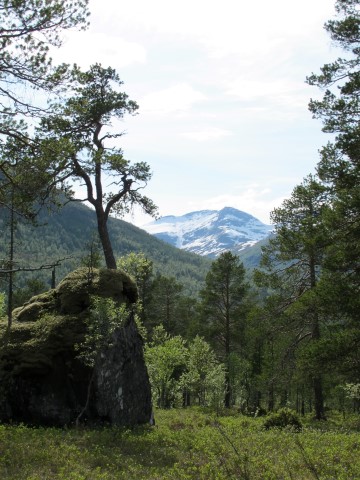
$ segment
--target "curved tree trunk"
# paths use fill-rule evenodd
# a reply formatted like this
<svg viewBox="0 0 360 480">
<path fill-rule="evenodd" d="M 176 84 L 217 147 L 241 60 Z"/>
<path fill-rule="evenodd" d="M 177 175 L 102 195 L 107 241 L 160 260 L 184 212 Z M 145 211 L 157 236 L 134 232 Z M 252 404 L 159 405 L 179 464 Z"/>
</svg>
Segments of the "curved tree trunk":
<svg viewBox="0 0 360 480">
<path fill-rule="evenodd" d="M 96 211 L 97 216 L 98 230 L 99 236 L 102 246 L 106 264 L 107 269 L 116 269 L 117 267 L 115 258 L 107 226 L 107 220 L 105 214 L 99 208 Z"/>
</svg>

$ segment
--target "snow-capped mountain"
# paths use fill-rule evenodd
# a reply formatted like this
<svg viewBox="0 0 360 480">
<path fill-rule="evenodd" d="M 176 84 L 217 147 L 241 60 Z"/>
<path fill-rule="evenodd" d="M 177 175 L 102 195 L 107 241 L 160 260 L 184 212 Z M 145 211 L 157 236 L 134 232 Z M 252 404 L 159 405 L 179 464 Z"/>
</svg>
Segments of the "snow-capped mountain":
<svg viewBox="0 0 360 480">
<path fill-rule="evenodd" d="M 147 232 L 178 248 L 205 256 L 216 257 L 223 252 L 229 250 L 235 252 L 239 252 L 245 248 L 253 245 L 269 235 L 273 227 L 265 224 L 251 215 L 234 208 L 226 207 L 219 211 L 213 210 L 205 210 L 188 213 L 182 216 L 165 216 L 142 227 Z"/>
</svg>

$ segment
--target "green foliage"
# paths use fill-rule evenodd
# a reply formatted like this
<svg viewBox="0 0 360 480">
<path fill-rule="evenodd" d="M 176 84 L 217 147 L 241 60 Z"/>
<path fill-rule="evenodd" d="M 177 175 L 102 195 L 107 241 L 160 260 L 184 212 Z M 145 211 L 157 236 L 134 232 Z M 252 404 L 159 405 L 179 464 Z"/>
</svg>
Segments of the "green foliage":
<svg viewBox="0 0 360 480">
<path fill-rule="evenodd" d="M 171 336 L 161 325 L 154 328 L 152 336 L 152 341 L 145 346 L 145 358 L 152 388 L 154 403 L 161 408 L 167 408 L 175 406 L 195 404 L 206 406 L 220 407 L 223 402 L 225 374 L 223 365 L 218 362 L 209 344 L 197 335 L 193 341 L 188 343 L 180 336 Z"/>
<path fill-rule="evenodd" d="M 309 341 L 318 342 L 322 334 L 320 327 L 322 315 L 319 281 L 321 277 L 326 249 L 331 242 L 331 238 L 327 230 L 324 226 L 324 217 L 329 208 L 329 201 L 327 189 L 314 176 L 309 175 L 301 184 L 295 187 L 290 198 L 284 201 L 281 207 L 274 210 L 271 214 L 275 227 L 275 235 L 263 250 L 264 254 L 261 263 L 262 270 L 255 271 L 257 283 L 270 289 L 275 293 L 265 301 L 265 308 L 269 313 L 272 309 L 276 313 L 271 320 L 273 330 L 278 329 L 279 317 L 282 323 L 282 328 L 286 330 L 288 339 L 286 348 L 287 354 L 295 359 L 295 352 L 303 343 Z M 324 417 L 323 393 L 322 388 L 321 369 L 311 368 L 307 371 L 311 372 L 309 380 L 313 385 L 316 414 L 319 419 Z"/>
<path fill-rule="evenodd" d="M 245 281 L 245 269 L 238 257 L 230 252 L 225 252 L 218 257 L 212 264 L 211 268 L 206 277 L 205 282 L 205 286 L 201 292 L 201 307 L 204 318 L 208 324 L 209 332 L 209 336 L 216 339 L 214 346 L 222 358 L 226 360 L 233 348 L 237 338 L 241 333 L 241 321 L 244 314 L 245 299 L 245 294 L 248 289 L 248 285 Z"/>
<path fill-rule="evenodd" d="M 5 313 L 6 298 L 5 293 L 0 291 L 0 319 Z"/>
<path fill-rule="evenodd" d="M 85 318 L 86 331 L 84 339 L 81 343 L 76 345 L 76 348 L 79 352 L 79 358 L 87 365 L 93 367 L 100 352 L 105 347 L 111 345 L 112 337 L 115 330 L 123 325 L 129 317 L 130 312 L 128 307 L 123 303 L 119 305 L 113 299 L 94 296 L 91 296 L 90 315 Z"/>
<path fill-rule="evenodd" d="M 166 328 L 167 332 L 173 335 L 180 335 L 187 339 L 192 338 L 198 331 L 198 322 L 197 299 L 193 296 L 189 296 L 186 286 L 175 277 L 164 275 L 158 272 L 154 275 L 154 262 L 148 258 L 143 252 L 138 253 L 132 252 L 118 259 L 117 265 L 123 270 L 129 273 L 136 281 L 139 292 L 139 301 L 138 310 L 141 322 L 149 332 L 156 326 L 161 324 Z"/>
<path fill-rule="evenodd" d="M 359 400 L 360 400 L 360 384 L 348 383 L 344 386 L 344 389 L 348 398 Z"/>
<path fill-rule="evenodd" d="M 264 431 L 261 427 L 263 420 L 247 418 L 239 415 L 217 416 L 197 408 L 162 410 L 156 411 L 156 427 L 145 426 L 132 429 L 120 428 L 72 429 L 34 428 L 0 425 L 0 476 L 2 480 L 26 479 L 37 480 L 48 478 L 55 480 L 122 480 L 135 479 L 144 480 L 187 479 L 226 480 L 230 479 L 273 480 L 283 479 L 304 480 L 315 478 L 344 480 L 357 479 L 360 468 L 360 450 L 358 432 L 350 429 L 345 430 L 333 422 L 327 430 L 317 429 L 315 424 L 306 425 L 299 434 L 288 429 Z"/>
<path fill-rule="evenodd" d="M 252 380 L 263 393 L 265 387 L 271 409 L 275 408 L 275 395 L 282 405 L 290 404 L 299 411 L 303 411 L 311 388 L 317 418 L 324 418 L 324 396 L 335 396 L 334 391 L 346 381 L 358 383 L 359 329 L 359 238 L 360 232 L 359 161 L 359 72 L 360 20 L 358 0 L 336 0 L 337 19 L 328 21 L 325 27 L 335 43 L 346 50 L 344 57 L 323 66 L 320 74 L 310 76 L 307 82 L 325 91 L 322 100 L 310 100 L 310 109 L 316 118 L 322 118 L 325 132 L 335 133 L 334 143 L 326 145 L 322 150 L 316 176 L 310 175 L 294 189 L 290 198 L 271 213 L 276 233 L 263 249 L 262 270 L 256 272 L 257 284 L 270 292 L 264 302 L 264 308 L 260 316 L 265 322 L 268 341 L 259 335 L 260 349 L 257 375 Z M 344 398 L 338 401 L 345 412 Z M 288 392 L 296 389 L 296 399 Z"/>
<path fill-rule="evenodd" d="M 179 379 L 185 367 L 187 353 L 184 340 L 179 336 L 172 337 L 165 331 L 164 327 L 160 325 L 154 329 L 152 337 L 152 342 L 145 346 L 145 359 L 152 389 L 154 404 L 161 408 L 168 408 L 178 403 L 181 397 L 181 392 L 179 383 Z"/>
<path fill-rule="evenodd" d="M 65 30 L 77 27 L 82 29 L 87 27 L 86 19 L 89 14 L 87 8 L 88 0 L 20 0 L 14 1 L 0 0 L 1 17 L 0 22 L 0 102 L 2 106 L 0 125 L 0 205 L 10 205 L 8 190 L 13 190 L 17 212 L 27 215 L 34 215 L 33 203 L 37 200 L 41 202 L 52 192 L 54 185 L 48 167 L 47 159 L 39 158 L 37 145 L 28 129 L 24 119 L 28 119 L 34 126 L 38 121 L 39 117 L 47 114 L 40 102 L 36 105 L 36 100 L 44 96 L 29 94 L 31 89 L 52 94 L 68 81 L 66 64 L 54 67 L 49 56 L 49 46 L 60 46 L 62 42 L 61 35 Z"/>
<path fill-rule="evenodd" d="M 186 358 L 186 370 L 182 375 L 180 379 L 180 383 L 187 396 L 188 403 L 197 404 L 201 406 L 210 406 L 217 409 L 223 405 L 225 382 L 225 372 L 224 365 L 219 363 L 213 351 L 208 343 L 202 338 L 197 336 L 188 344 L 188 354 Z"/>
<path fill-rule="evenodd" d="M 151 288 L 151 298 L 148 307 L 148 321 L 150 326 L 162 324 L 166 330 L 171 334 L 180 333 L 181 328 L 181 324 L 183 320 L 178 309 L 180 299 L 182 298 L 183 285 L 178 282 L 174 276 L 169 277 L 159 274 L 157 274 L 152 283 Z"/>
<path fill-rule="evenodd" d="M 146 289 L 151 279 L 153 272 L 153 262 L 147 258 L 143 252 L 136 253 L 132 252 L 120 258 L 117 263 L 118 267 L 130 275 L 134 278 L 137 284 L 140 294 L 140 298 L 146 297 Z"/>
<path fill-rule="evenodd" d="M 94 268 L 99 268 L 102 266 L 101 262 L 100 243 L 97 237 L 93 235 L 93 238 L 84 245 L 84 249 L 86 253 L 80 260 L 80 265 L 88 268 L 90 274 Z"/>
<path fill-rule="evenodd" d="M 324 122 L 324 130 L 336 134 L 335 141 L 322 149 L 316 176 L 309 176 L 272 215 L 276 233 L 265 247 L 261 271 L 256 273 L 262 293 L 271 292 L 264 301 L 264 307 L 249 315 L 251 303 L 245 296 L 247 288 L 241 258 L 228 252 L 211 264 L 205 259 L 173 248 L 128 224 L 109 217 L 110 212 L 121 215 L 138 202 L 148 213 L 155 213 L 153 202 L 138 192 L 151 177 L 150 167 L 144 162 L 133 164 L 124 158 L 120 148 L 108 149 L 108 144 L 123 135 L 107 129 L 113 119 L 137 112 L 137 105 L 118 89 L 122 83 L 114 70 L 95 64 L 87 72 L 62 66 L 53 70 L 48 60 L 48 43 L 60 44 L 60 30 L 85 24 L 87 1 L 49 0 L 8 2 L 0 0 L 0 7 L 6 15 L 1 21 L 0 57 L 11 69 L 0 71 L 1 94 L 6 110 L 1 123 L 0 156 L 0 203 L 31 219 L 36 212 L 35 199 L 41 204 L 58 182 L 66 195 L 71 196 L 69 178 L 95 181 L 87 196 L 109 226 L 109 244 L 115 245 L 115 256 L 124 255 L 118 262 L 137 282 L 140 298 L 134 311 L 138 326 L 145 324 L 148 329 L 162 323 L 169 333 L 157 326 L 151 342 L 146 346 L 155 401 L 162 406 L 173 406 L 183 402 L 219 406 L 225 378 L 226 404 L 239 404 L 241 411 L 256 412 L 265 405 L 271 411 L 278 405 L 288 405 L 300 412 L 314 408 L 322 417 L 323 395 L 327 396 L 328 404 L 337 402 L 344 414 L 352 407 L 358 409 L 359 355 L 360 216 L 359 171 L 360 132 L 359 127 L 359 72 L 360 20 L 358 0 L 336 0 L 337 18 L 328 22 L 326 28 L 334 42 L 345 49 L 347 55 L 323 67 L 320 74 L 310 76 L 307 82 L 325 89 L 323 100 L 310 101 L 310 111 Z M 65 282 L 62 286 L 62 306 L 77 314 L 89 301 L 88 285 L 93 279 L 93 269 L 100 262 L 92 245 L 84 246 L 96 227 L 96 213 L 78 205 L 70 205 L 37 231 L 17 219 L 15 258 L 9 262 L 34 266 L 73 254 L 75 259 L 65 260 L 56 273 L 61 277 L 81 261 L 85 262 L 87 279 L 70 288 Z M 20 105 L 16 97 L 9 100 L 9 85 L 23 83 L 43 89 L 58 87 L 65 80 L 69 82 L 42 122 L 35 145 L 25 122 L 11 115 L 16 110 L 20 114 L 24 107 L 32 114 L 34 105 Z M 97 299 L 82 347 L 83 361 L 93 365 L 97 352 L 129 312 L 118 312 L 114 301 Z M 27 346 L 39 348 L 39 338 L 30 340 L 33 330 L 46 332 L 59 321 L 46 311 L 56 300 L 54 295 L 43 295 L 15 313 L 14 335 L 22 337 Z M 238 446 L 219 423 L 216 427 L 217 435 L 234 450 L 231 460 L 224 451 L 211 450 L 211 455 L 220 454 L 228 477 L 249 478 L 253 475 L 248 452 L 240 455 Z M 29 278 L 25 273 L 16 275 L 18 304 L 31 295 L 27 284 Z M 294 445 L 311 475 L 318 475 L 309 451 L 300 443 Z M 114 173 L 114 192 L 101 192 L 103 174 Z M 219 364 L 207 342 L 195 335 L 200 332 L 210 343 L 227 367 Z M 0 245 L 1 256 L 6 257 L 8 248 L 3 234 Z M 0 209 L 0 228 L 6 232 L 5 213 Z M 201 288 L 202 317 L 198 315 L 197 294 Z M 196 472 L 205 478 L 209 478 L 209 461 L 207 467 Z M 41 350 L 36 359 L 48 366 L 46 356 Z M 49 217 L 42 211 L 38 223 L 46 223 Z M 38 293 L 39 287 L 32 278 L 32 293 Z M 20 358 L 19 368 L 25 368 L 27 358 Z M 173 422 L 172 428 L 182 430 L 182 423 Z M 336 478 L 337 471 L 324 473 L 330 478 Z M 31 325 L 40 315 L 47 320 Z M 78 293 L 77 301 L 72 296 L 74 290 Z M 207 273 L 205 288 L 201 285 Z"/>
<path fill-rule="evenodd" d="M 25 287 L 14 290 L 13 304 L 14 308 L 19 307 L 25 304 L 32 297 L 41 293 L 45 292 L 47 290 L 47 286 L 41 279 L 34 277 L 36 278 L 29 279 L 26 283 Z"/>
<path fill-rule="evenodd" d="M 274 413 L 268 416 L 264 423 L 264 427 L 267 431 L 272 428 L 282 428 L 289 427 L 296 431 L 300 431 L 302 429 L 302 425 L 296 413 L 288 408 L 283 408 Z"/>
<path fill-rule="evenodd" d="M 143 252 L 136 253 L 132 252 L 119 258 L 117 262 L 117 267 L 129 274 L 136 282 L 139 294 L 139 299 L 136 305 L 138 328 L 141 324 L 142 333 L 143 337 L 146 338 L 146 329 L 149 325 L 149 316 L 151 309 L 149 306 L 152 296 L 153 262 L 147 258 Z"/>
<path fill-rule="evenodd" d="M 320 177 L 327 185 L 332 197 L 332 207 L 325 220 L 332 237 L 332 245 L 328 248 L 325 263 L 328 274 L 327 279 L 327 288 L 330 293 L 326 301 L 330 311 L 338 311 L 344 316 L 358 323 L 358 313 L 360 309 L 358 290 L 360 285 L 359 266 L 360 205 L 359 186 L 360 181 L 359 154 L 360 149 L 359 104 L 360 78 L 359 74 L 360 18 L 358 0 L 337 0 L 335 5 L 337 13 L 336 19 L 328 21 L 325 26 L 334 43 L 345 50 L 345 55 L 322 67 L 320 74 L 312 74 L 308 79 L 308 83 L 319 87 L 325 92 L 322 100 L 311 100 L 309 107 L 315 117 L 323 119 L 323 131 L 337 134 L 335 140 L 324 147 L 321 152 L 321 158 L 317 168 Z"/>
<path fill-rule="evenodd" d="M 15 261 L 24 266 L 35 266 L 42 265 L 45 259 L 47 264 L 60 259 L 64 259 L 56 269 L 56 278 L 57 282 L 71 271 L 78 267 L 83 257 L 88 255 L 89 251 L 86 246 L 96 230 L 96 217 L 94 211 L 82 204 L 74 202 L 66 204 L 60 211 L 47 212 L 44 208 L 40 213 L 38 219 L 39 226 L 33 227 L 19 220 L 16 241 Z M 109 231 L 114 247 L 116 258 L 125 257 L 131 253 L 144 255 L 148 261 L 152 262 L 154 273 L 158 272 L 163 275 L 176 277 L 177 281 L 184 286 L 184 294 L 189 296 L 196 297 L 211 263 L 207 258 L 180 250 L 159 240 L 155 237 L 127 222 L 111 217 L 109 221 Z M 17 277 L 16 285 L 20 288 L 24 288 L 27 280 L 33 277 L 31 273 L 22 272 Z M 0 236 L 0 259 L 7 256 L 8 248 L 5 236 Z M 51 272 L 43 270 L 35 275 L 50 286 L 51 282 Z M 5 231 L 5 211 L 0 208 L 0 228 Z"/>
<path fill-rule="evenodd" d="M 314 287 L 318 277 L 318 272 L 313 271 L 321 266 L 325 247 L 330 243 L 323 224 L 323 214 L 328 206 L 328 195 L 324 186 L 314 176 L 309 175 L 302 183 L 294 188 L 290 198 L 284 201 L 281 206 L 271 212 L 271 217 L 275 227 L 275 235 L 270 239 L 269 244 L 263 247 L 263 255 L 261 261 L 262 271 L 257 271 L 257 280 L 259 285 L 275 289 L 289 290 L 288 297 L 295 299 L 299 298 L 302 292 Z M 287 298 L 285 304 L 289 303 Z"/>
<path fill-rule="evenodd" d="M 229 381 L 231 385 L 232 395 L 232 401 L 234 405 L 239 405 L 241 411 L 250 409 L 255 411 L 257 407 L 256 405 L 253 409 L 249 404 L 249 390 L 250 384 L 254 384 L 254 378 L 252 378 L 253 368 L 250 361 L 237 353 L 233 352 L 229 355 L 229 360 L 228 364 L 229 368 Z M 247 353 L 251 353 L 251 348 L 249 348 Z"/>
<path fill-rule="evenodd" d="M 356 152 L 359 139 L 359 70 L 360 18 L 357 0 L 336 0 L 337 19 L 326 22 L 325 27 L 335 44 L 341 47 L 347 52 L 343 58 L 338 58 L 333 62 L 322 66 L 320 74 L 313 74 L 307 79 L 309 84 L 322 88 L 325 92 L 322 100 L 312 100 L 309 106 L 315 117 L 323 120 L 324 125 L 323 130 L 327 132 L 337 132 L 336 144 L 347 150 L 347 153 Z M 338 84 L 338 88 L 332 89 L 334 84 Z"/>
</svg>

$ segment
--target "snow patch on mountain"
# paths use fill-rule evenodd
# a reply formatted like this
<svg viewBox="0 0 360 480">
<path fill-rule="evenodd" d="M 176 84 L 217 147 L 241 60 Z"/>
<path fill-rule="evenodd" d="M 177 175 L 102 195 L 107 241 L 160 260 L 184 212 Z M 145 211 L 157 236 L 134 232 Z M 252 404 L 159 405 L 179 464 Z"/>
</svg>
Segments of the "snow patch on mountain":
<svg viewBox="0 0 360 480">
<path fill-rule="evenodd" d="M 270 234 L 273 227 L 265 224 L 251 215 L 236 209 L 230 207 L 226 207 L 220 211 L 212 210 L 206 210 L 191 212 L 181 216 L 165 216 L 142 227 L 147 232 L 178 248 L 205 256 L 216 257 L 225 251 L 230 250 L 239 251 L 258 242 Z"/>
</svg>

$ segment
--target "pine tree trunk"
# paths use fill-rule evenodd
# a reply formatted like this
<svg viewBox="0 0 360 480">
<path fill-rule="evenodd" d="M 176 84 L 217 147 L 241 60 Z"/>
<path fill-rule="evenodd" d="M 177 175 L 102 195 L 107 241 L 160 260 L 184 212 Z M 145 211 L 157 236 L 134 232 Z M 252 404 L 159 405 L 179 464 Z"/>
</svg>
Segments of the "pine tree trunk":
<svg viewBox="0 0 360 480">
<path fill-rule="evenodd" d="M 318 420 L 325 420 L 324 403 L 323 398 L 322 379 L 320 375 L 313 379 L 314 397 L 315 418 Z"/>
<path fill-rule="evenodd" d="M 227 365 L 227 369 L 225 373 L 225 394 L 224 403 L 226 408 L 230 408 L 231 404 L 231 391 L 230 380 L 229 369 L 229 365 Z"/>
<path fill-rule="evenodd" d="M 229 314 L 227 311 L 226 325 L 226 329 L 225 336 L 226 334 L 225 343 L 226 368 L 225 377 L 225 395 L 224 402 L 226 408 L 230 408 L 231 404 L 232 396 L 230 377 L 230 323 Z"/>
<path fill-rule="evenodd" d="M 273 380 L 271 380 L 268 390 L 268 411 L 272 412 L 273 410 L 274 412 L 275 402 L 274 389 L 274 385 Z"/>
<path fill-rule="evenodd" d="M 325 419 L 324 408 L 324 404 L 322 382 L 322 377 L 318 372 L 313 378 L 314 403 L 315 411 L 315 416 L 317 420 L 321 420 Z M 315 307 L 312 313 L 311 336 L 312 341 L 318 341 L 320 338 L 320 332 L 319 317 Z M 310 269 L 311 289 L 314 289 L 316 286 L 316 267 L 315 254 L 310 257 Z"/>
<path fill-rule="evenodd" d="M 318 372 L 313 378 L 314 405 L 315 411 L 315 418 L 318 420 L 325 420 L 324 403 L 322 383 L 322 376 Z M 318 316 L 315 311 L 313 315 L 312 334 L 312 340 L 316 341 L 320 339 L 320 333 Z"/>
<path fill-rule="evenodd" d="M 12 190 L 11 204 L 10 217 L 10 235 L 9 258 L 9 266 L 10 270 L 8 284 L 8 301 L 7 308 L 8 324 L 7 328 L 10 330 L 12 323 L 13 296 L 14 273 L 12 272 L 14 265 L 14 240 L 15 226 L 14 203 L 14 190 Z"/>
<path fill-rule="evenodd" d="M 115 258 L 107 226 L 107 220 L 103 211 L 97 208 L 96 212 L 97 216 L 98 228 L 99 237 L 101 242 L 105 259 L 106 265 L 108 269 L 116 269 L 117 267 Z"/>
<path fill-rule="evenodd" d="M 231 404 L 231 399 L 232 395 L 230 377 L 230 332 L 230 301 L 229 284 L 229 280 L 227 280 L 226 285 L 226 297 L 225 310 L 226 308 L 225 317 L 225 354 L 226 362 L 225 385 L 225 395 L 224 402 L 226 408 L 230 408 Z"/>
</svg>

